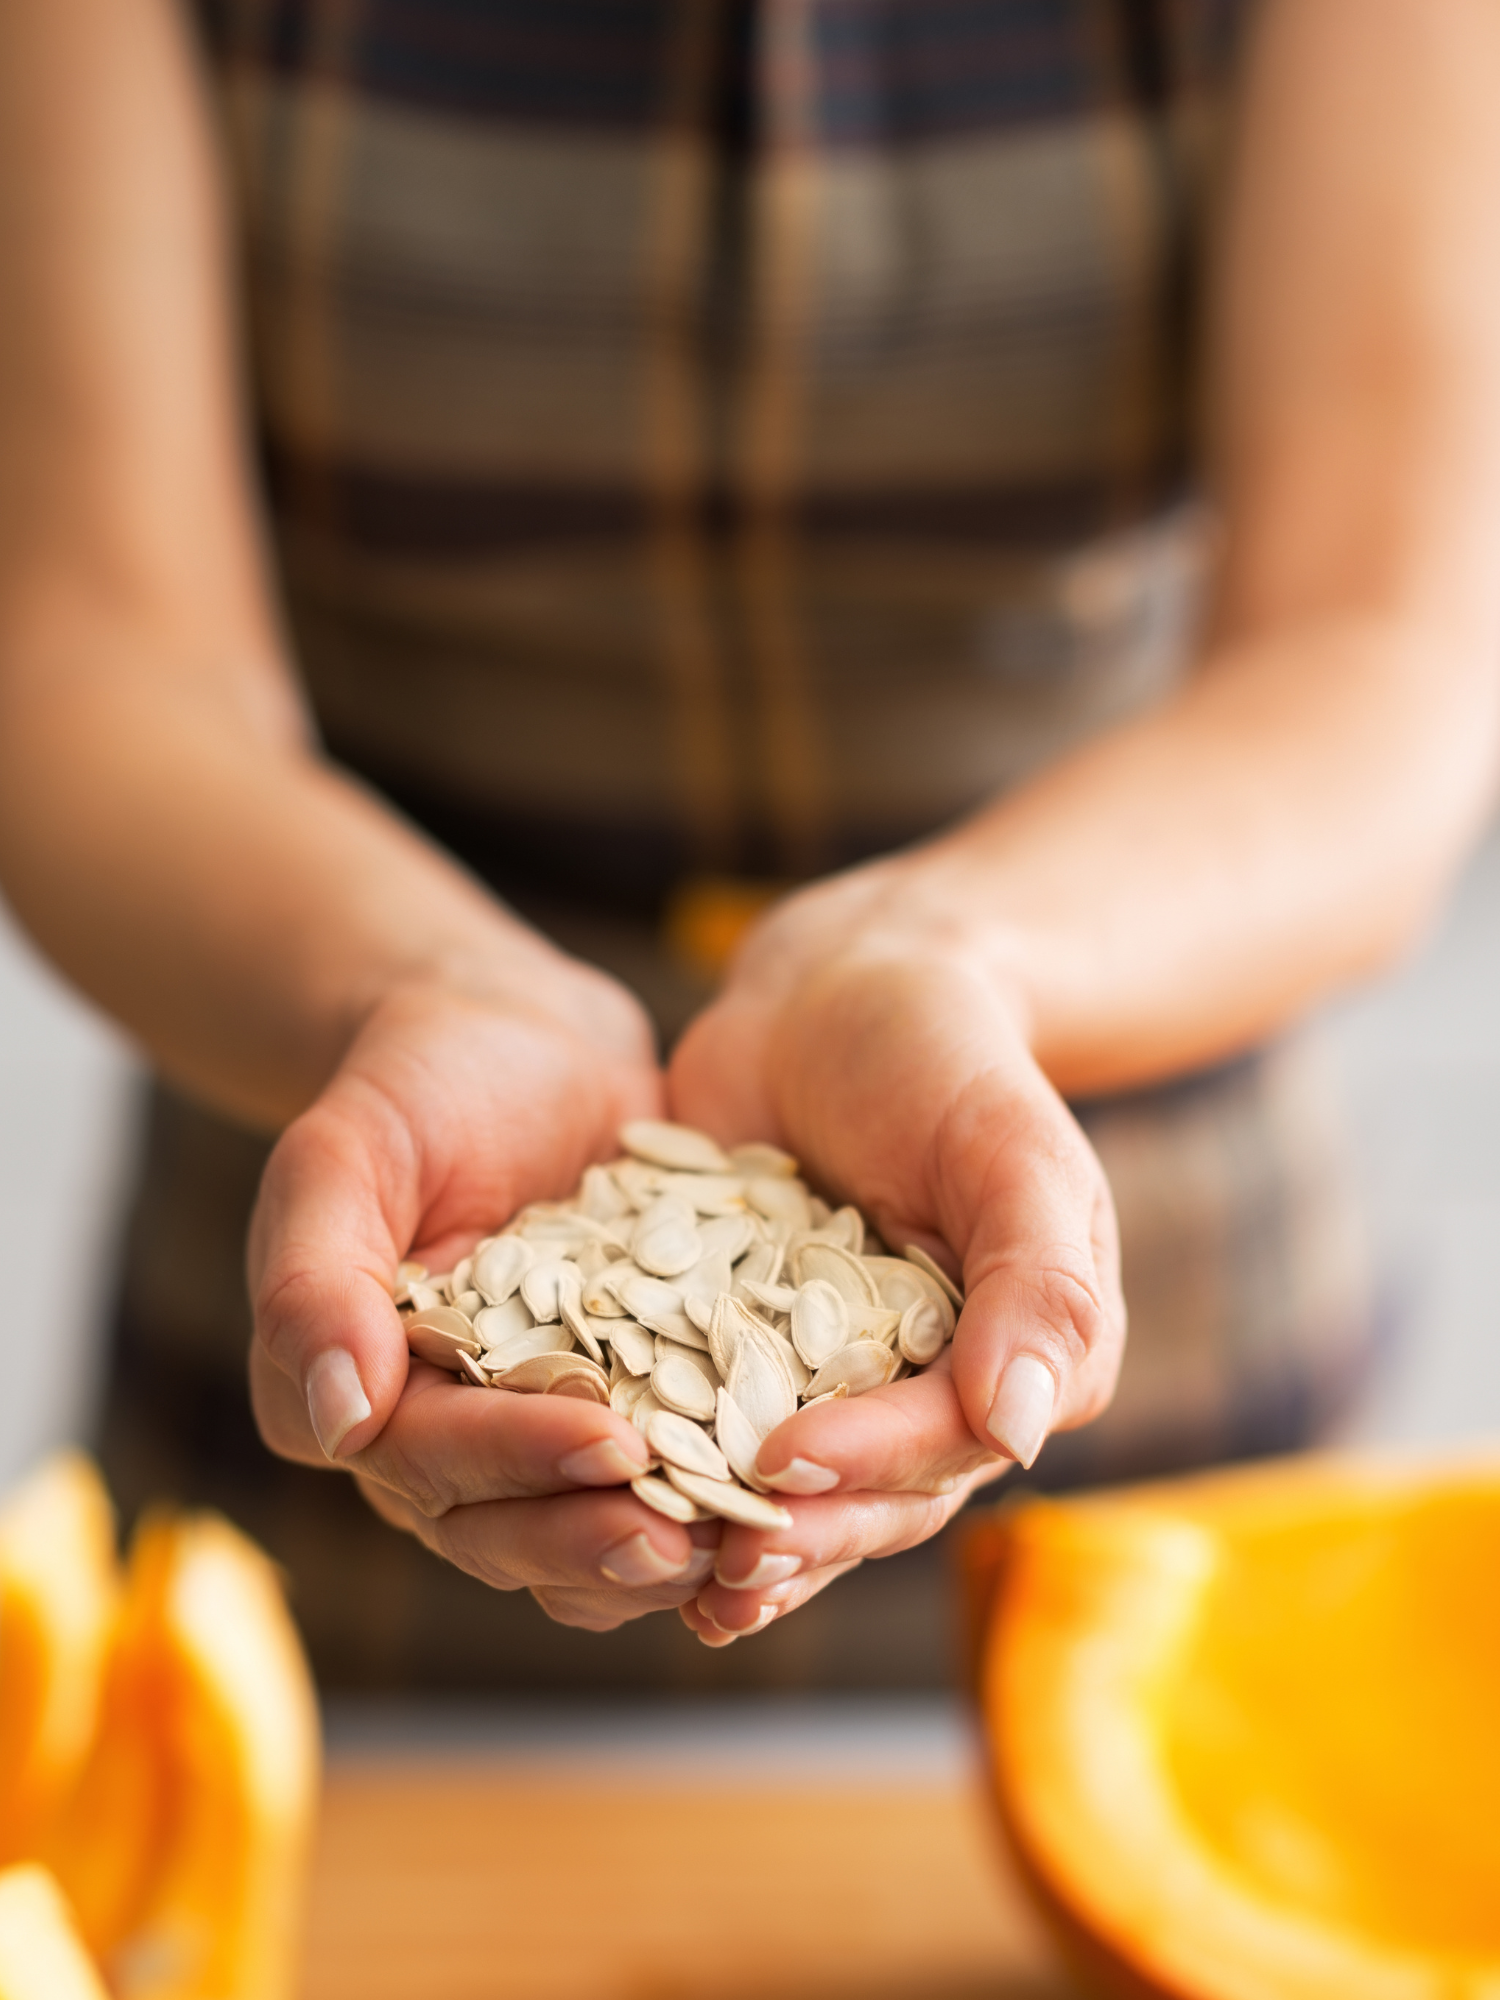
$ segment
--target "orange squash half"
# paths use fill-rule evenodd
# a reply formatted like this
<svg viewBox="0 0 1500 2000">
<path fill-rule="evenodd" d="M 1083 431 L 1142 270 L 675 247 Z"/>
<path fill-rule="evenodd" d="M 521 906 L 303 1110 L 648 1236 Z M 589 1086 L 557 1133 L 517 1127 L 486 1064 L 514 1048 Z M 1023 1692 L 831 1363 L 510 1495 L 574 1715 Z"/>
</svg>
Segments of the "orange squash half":
<svg viewBox="0 0 1500 2000">
<path fill-rule="evenodd" d="M 974 1544 L 974 1572 L 995 1574 L 977 1662 L 995 1786 L 1018 1855 L 1084 1969 L 1103 1990 L 1201 2000 L 1500 2000 L 1500 1466 L 1436 1469 L 1308 1460 L 1010 1511 Z"/>
</svg>

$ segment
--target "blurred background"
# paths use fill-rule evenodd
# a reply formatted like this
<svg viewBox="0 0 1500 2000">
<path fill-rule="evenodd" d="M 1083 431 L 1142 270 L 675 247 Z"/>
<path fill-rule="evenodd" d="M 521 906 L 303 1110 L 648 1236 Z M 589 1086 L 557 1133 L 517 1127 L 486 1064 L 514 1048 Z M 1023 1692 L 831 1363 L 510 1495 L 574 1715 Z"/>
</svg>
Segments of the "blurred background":
<svg viewBox="0 0 1500 2000">
<path fill-rule="evenodd" d="M 1347 1429 L 1355 1441 L 1448 1442 L 1500 1428 L 1500 1329 L 1495 1276 L 1500 1257 L 1500 875 L 1499 826 L 1475 853 L 1427 950 L 1397 975 L 1339 1005 L 1328 1022 L 1377 1240 L 1390 1336 L 1385 1356 Z M 45 1450 L 66 1439 L 90 1439 L 98 1426 L 102 1352 L 124 1194 L 139 1130 L 140 1081 L 129 1051 L 112 1029 L 62 987 L 6 918 L 0 930 L 0 1245 L 11 1301 L 0 1414 L 0 1486 L 8 1485 Z"/>
</svg>

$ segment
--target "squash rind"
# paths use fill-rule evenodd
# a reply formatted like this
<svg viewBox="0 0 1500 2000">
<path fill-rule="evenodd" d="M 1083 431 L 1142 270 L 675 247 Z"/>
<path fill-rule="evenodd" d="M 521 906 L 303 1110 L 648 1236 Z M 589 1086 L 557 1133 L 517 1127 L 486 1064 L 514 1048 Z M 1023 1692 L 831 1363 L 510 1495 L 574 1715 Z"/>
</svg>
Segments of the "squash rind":
<svg viewBox="0 0 1500 2000">
<path fill-rule="evenodd" d="M 980 1687 L 991 1736 L 996 1787 L 1013 1841 L 1059 1924 L 1134 1989 L 1198 2000 L 1365 2000 L 1492 2000 L 1500 1993 L 1500 1957 L 1401 1950 L 1286 1906 L 1212 1852 L 1185 1812 L 1166 1757 L 1164 1724 L 1217 1568 L 1247 1523 L 1307 1519 L 1331 1507 L 1378 1510 L 1438 1485 L 1500 1510 L 1500 1473 L 1376 1468 L 1303 1462 L 1073 1502 L 1032 1504 L 1013 1511 Z"/>
</svg>

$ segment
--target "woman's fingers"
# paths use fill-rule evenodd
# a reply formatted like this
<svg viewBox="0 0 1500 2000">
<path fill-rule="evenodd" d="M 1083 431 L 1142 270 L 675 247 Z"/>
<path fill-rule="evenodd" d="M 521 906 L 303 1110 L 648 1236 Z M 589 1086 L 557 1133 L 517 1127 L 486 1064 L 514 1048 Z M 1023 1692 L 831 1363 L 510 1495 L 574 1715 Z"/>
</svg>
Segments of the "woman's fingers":
<svg viewBox="0 0 1500 2000">
<path fill-rule="evenodd" d="M 730 1595 L 710 1588 L 679 1608 L 679 1616 L 707 1647 L 719 1648 L 759 1632 L 808 1601 L 858 1564 L 850 1560 L 820 1570 L 806 1572 L 784 1583 L 772 1586 L 757 1596 L 749 1593 Z"/>
<path fill-rule="evenodd" d="M 619 1487 L 646 1470 L 649 1454 L 638 1430 L 606 1407 L 569 1398 L 470 1388 L 426 1364 L 415 1364 L 407 1390 L 381 1434 L 351 1461 L 364 1473 L 410 1500 L 433 1519 L 452 1509 L 499 1500 L 542 1497 L 575 1489 Z"/>
<path fill-rule="evenodd" d="M 770 1434 L 757 1456 L 757 1470 L 778 1493 L 789 1495 L 876 1490 L 942 1493 L 995 1457 L 994 1448 L 980 1442 L 970 1427 L 953 1380 L 950 1356 L 946 1350 L 929 1368 L 907 1379 L 860 1396 L 801 1410 Z"/>
<path fill-rule="evenodd" d="M 700 1604 L 725 1629 L 749 1629 L 756 1604 L 775 1602 L 789 1607 L 802 1596 L 789 1588 L 800 1579 L 837 1572 L 864 1560 L 891 1555 L 926 1540 L 944 1526 L 977 1484 L 999 1472 L 999 1462 L 995 1461 L 945 1494 L 879 1493 L 838 1494 L 795 1502 L 793 1526 L 769 1533 L 730 1525 L 721 1538 L 713 1581 L 700 1593 Z"/>
<path fill-rule="evenodd" d="M 314 1106 L 287 1129 L 268 1163 L 251 1232 L 250 1267 L 257 1341 L 266 1359 L 295 1385 L 316 1442 L 327 1459 L 345 1460 L 369 1445 L 395 1411 L 406 1379 L 408 1351 L 392 1295 L 399 1260 L 416 1244 L 450 1248 L 504 1222 L 527 1198 L 561 1193 L 609 1138 L 621 1117 L 658 1108 L 660 1082 L 649 1069 L 636 1070 L 540 1023 L 466 1001 L 417 993 L 394 996 L 368 1021 L 338 1074 Z M 284 1401 L 263 1385 L 264 1405 L 290 1430 Z"/>
<path fill-rule="evenodd" d="M 432 1518 L 458 1506 L 499 1499 L 535 1497 L 577 1489 L 618 1486 L 646 1470 L 648 1449 L 634 1427 L 605 1407 L 572 1399 L 472 1388 L 426 1363 L 413 1362 L 406 1387 L 382 1432 L 346 1462 Z M 325 1462 L 293 1384 L 258 1353 L 252 1357 L 252 1390 L 263 1437 L 281 1455 L 312 1463 Z"/>
<path fill-rule="evenodd" d="M 263 1367 L 256 1372 L 257 1415 L 277 1423 L 277 1436 L 265 1432 L 273 1448 L 303 1457 L 309 1432 L 326 1460 L 346 1459 L 377 1435 L 397 1407 L 408 1373 L 408 1348 L 392 1293 L 396 1268 L 419 1212 L 416 1187 L 404 1201 L 398 1191 L 403 1177 L 415 1184 L 411 1136 L 396 1117 L 371 1103 L 356 1120 L 337 1087 L 283 1134 L 268 1163 L 252 1227 L 251 1268 L 258 1357 L 292 1386 L 293 1398 L 272 1390 Z M 290 1401 L 300 1404 L 303 1422 L 292 1421 Z"/>
<path fill-rule="evenodd" d="M 1051 1432 L 1087 1422 L 1108 1404 L 1122 1359 L 1126 1324 L 1114 1211 L 1102 1168 L 1067 1108 L 1034 1067 L 1018 1079 L 995 1071 L 978 1079 L 949 1109 L 935 1140 L 930 1168 L 948 1242 L 962 1245 L 966 1298 L 952 1349 L 952 1380 L 974 1435 L 1028 1467 Z"/>
<path fill-rule="evenodd" d="M 691 1531 L 658 1515 L 626 1489 L 481 1503 L 457 1507 L 438 1518 L 430 1517 L 390 1490 L 362 1478 L 361 1486 L 382 1517 L 413 1532 L 427 1547 L 492 1587 L 503 1590 L 530 1589 L 548 1609 L 553 1601 L 583 1598 L 603 1612 L 613 1606 L 613 1622 L 680 1603 L 711 1575 L 717 1554 L 712 1523 Z"/>
<path fill-rule="evenodd" d="M 739 1071 L 760 1068 L 761 1123 L 800 1156 L 827 1194 L 856 1202 L 892 1247 L 918 1242 L 960 1259 L 969 1291 L 952 1352 L 956 1405 L 978 1447 L 1030 1465 L 1051 1430 L 1085 1421 L 1107 1403 L 1119 1364 L 1125 1330 L 1112 1206 L 1102 1171 L 1081 1131 L 1032 1058 L 1017 1006 L 987 970 L 932 936 L 892 933 L 887 915 L 873 932 L 827 952 L 803 935 L 805 965 L 789 986 L 748 956 L 742 982 L 705 1015 L 674 1057 L 671 1079 L 676 1114 L 718 1129 L 727 1109 L 755 1098 Z M 867 1457 L 872 1478 L 920 1486 L 922 1449 L 932 1452 L 929 1482 L 962 1475 L 967 1462 L 953 1440 L 952 1411 L 877 1394 L 864 1398 L 842 1448 L 836 1410 L 794 1418 L 765 1460 L 782 1491 L 816 1492 Z M 780 1463 L 794 1428 L 806 1469 Z M 901 1438 L 908 1406 L 916 1429 Z M 846 1447 L 850 1465 L 829 1458 Z"/>
</svg>

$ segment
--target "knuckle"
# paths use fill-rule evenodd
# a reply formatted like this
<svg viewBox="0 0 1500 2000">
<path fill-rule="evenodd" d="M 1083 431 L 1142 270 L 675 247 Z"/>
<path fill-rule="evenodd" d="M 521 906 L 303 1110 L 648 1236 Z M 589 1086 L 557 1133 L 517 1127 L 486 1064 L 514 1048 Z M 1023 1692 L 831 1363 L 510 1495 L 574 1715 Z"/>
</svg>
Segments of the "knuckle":
<svg viewBox="0 0 1500 2000">
<path fill-rule="evenodd" d="M 1037 1318 L 1053 1336 L 1068 1367 L 1075 1368 L 1109 1341 L 1111 1317 L 1094 1272 L 1071 1259 L 1063 1259 L 1036 1272 Z"/>
<path fill-rule="evenodd" d="M 435 1519 L 423 1519 L 418 1531 L 427 1545 L 453 1565 L 490 1587 L 502 1592 L 514 1592 L 527 1587 L 525 1578 L 516 1576 L 506 1565 L 502 1553 L 486 1545 L 464 1512 L 460 1510 Z"/>
<path fill-rule="evenodd" d="M 254 1298 L 254 1317 L 256 1336 L 272 1358 L 279 1361 L 295 1328 L 306 1321 L 315 1307 L 319 1291 L 317 1276 L 312 1268 L 301 1263 L 278 1268 L 273 1265 L 263 1276 Z"/>
<path fill-rule="evenodd" d="M 428 1520 L 435 1522 L 445 1517 L 457 1503 L 446 1483 L 403 1448 L 399 1441 L 383 1437 L 358 1455 L 355 1463 L 375 1481 L 390 1489 Z"/>
</svg>

